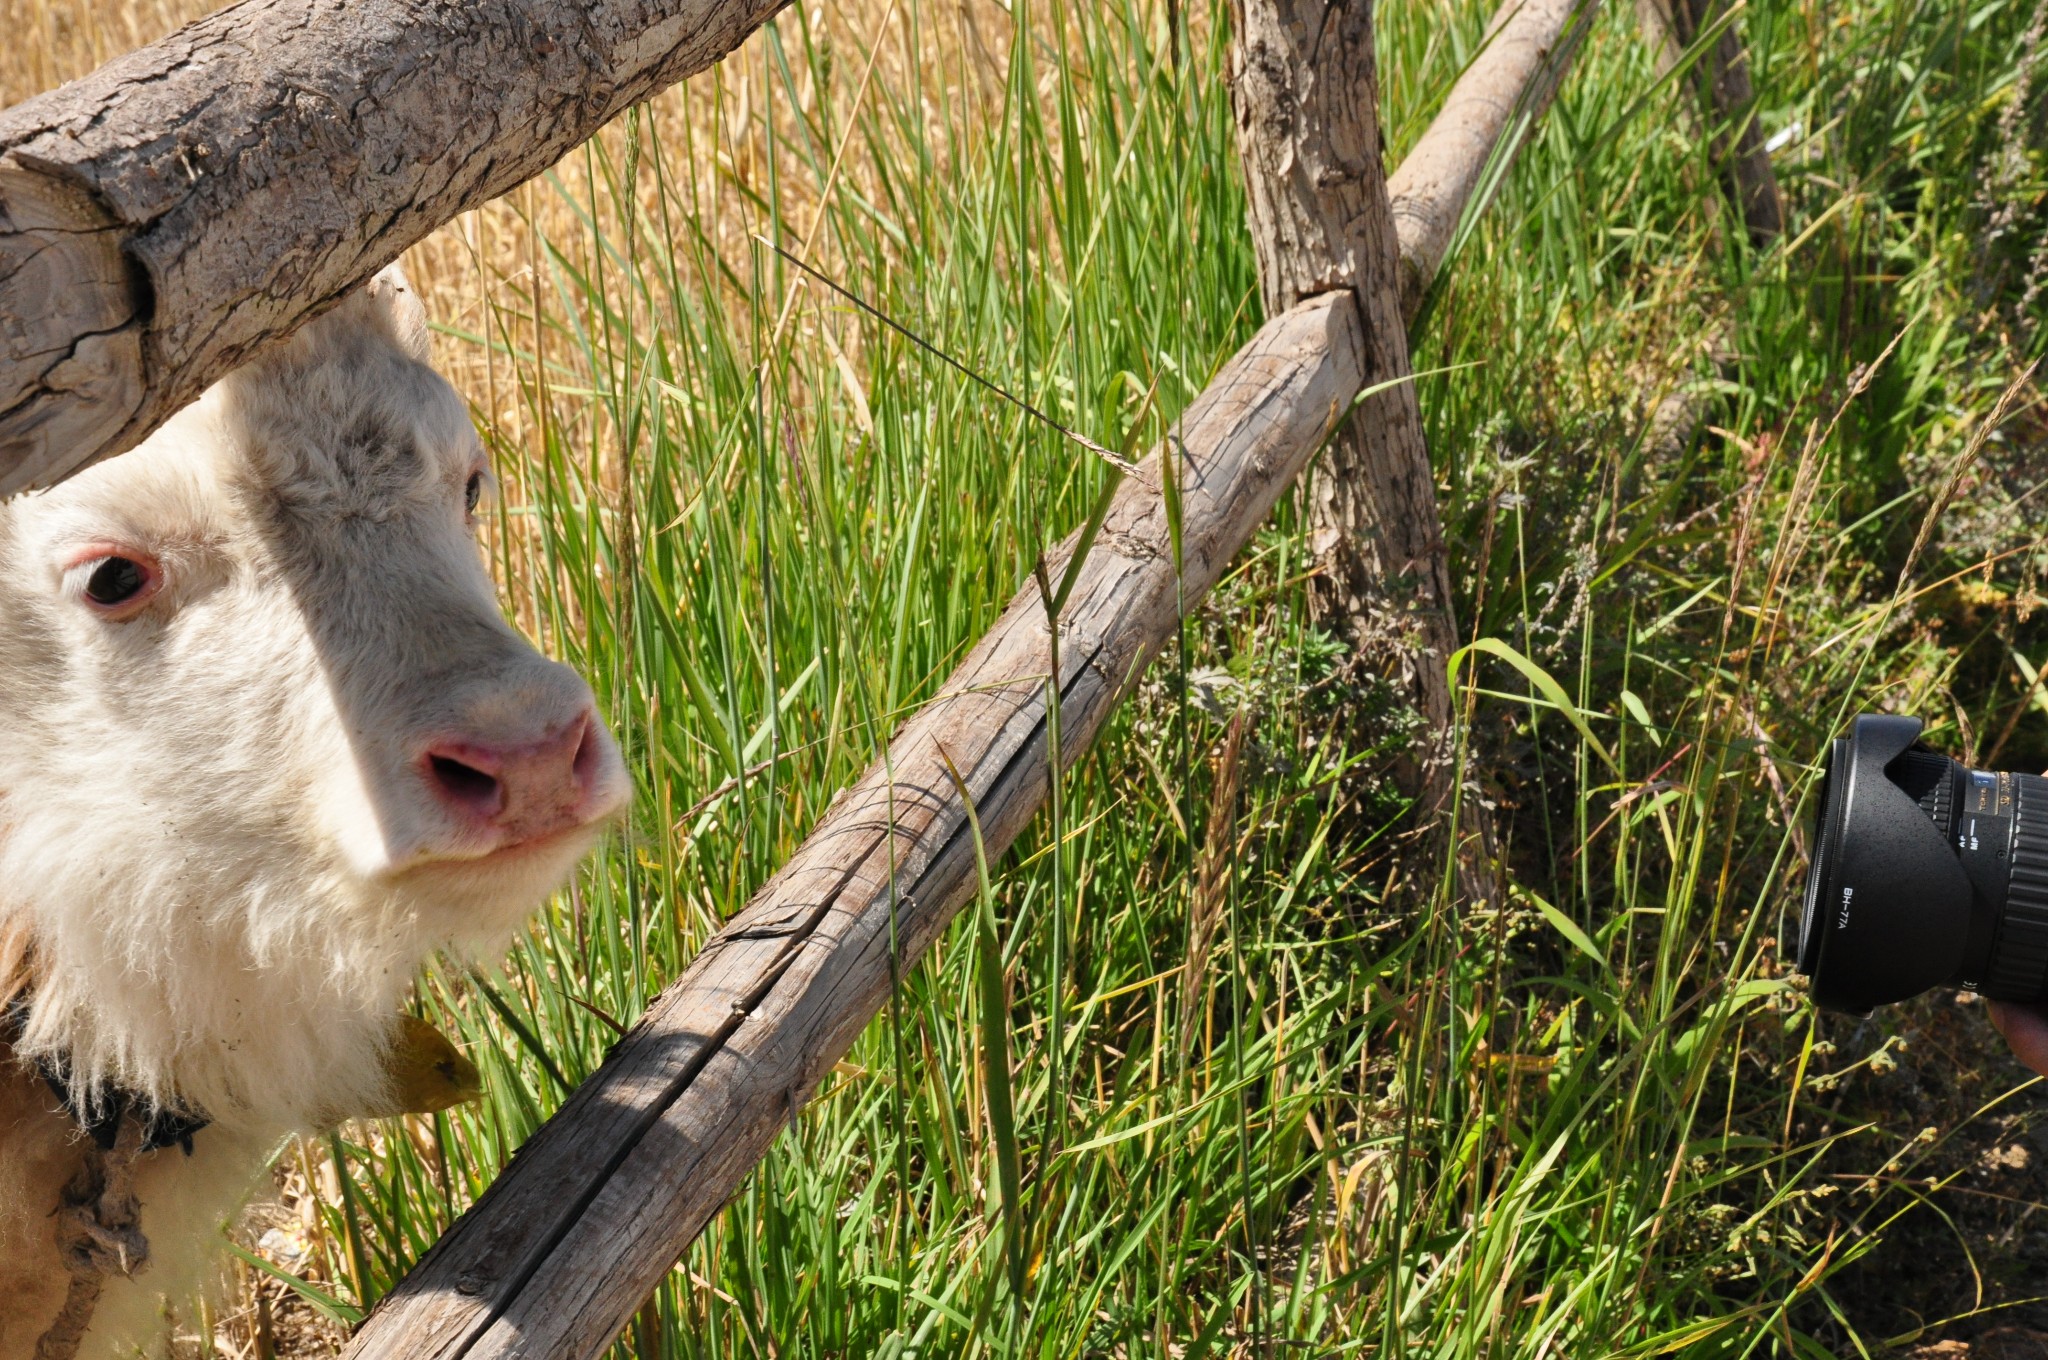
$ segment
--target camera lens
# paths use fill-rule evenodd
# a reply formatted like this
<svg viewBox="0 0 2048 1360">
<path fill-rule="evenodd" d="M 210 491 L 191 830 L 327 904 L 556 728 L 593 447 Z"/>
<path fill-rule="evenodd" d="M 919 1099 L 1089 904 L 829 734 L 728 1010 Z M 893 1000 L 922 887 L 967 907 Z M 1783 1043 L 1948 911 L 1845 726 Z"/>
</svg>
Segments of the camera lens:
<svg viewBox="0 0 2048 1360">
<path fill-rule="evenodd" d="M 1797 954 L 1798 970 L 1811 976 L 1816 1002 L 1831 1009 L 1860 1012 L 1942 985 L 1960 986 L 2000 1000 L 2048 1000 L 2048 779 L 2028 774 L 1971 769 L 1919 743 L 1920 721 L 1886 714 L 1857 717 L 1848 737 L 1833 741 L 1826 761 L 1814 826 L 1813 859 L 1801 916 Z"/>
</svg>

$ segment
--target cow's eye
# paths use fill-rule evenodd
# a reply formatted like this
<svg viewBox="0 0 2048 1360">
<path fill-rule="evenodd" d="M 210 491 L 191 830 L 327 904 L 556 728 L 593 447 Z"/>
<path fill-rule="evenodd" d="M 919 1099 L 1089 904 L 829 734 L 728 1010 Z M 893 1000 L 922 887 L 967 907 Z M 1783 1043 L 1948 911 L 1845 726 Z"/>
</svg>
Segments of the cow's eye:
<svg viewBox="0 0 2048 1360">
<path fill-rule="evenodd" d="M 465 490 L 465 509 L 467 514 L 474 515 L 482 500 L 485 489 L 485 474 L 481 471 L 476 471 L 469 477 Z"/>
<path fill-rule="evenodd" d="M 135 617 L 156 597 L 164 582 L 164 572 L 152 555 L 130 549 L 114 549 L 112 544 L 86 551 L 74 558 L 66 573 L 68 584 L 100 618 L 118 623 Z"/>
<path fill-rule="evenodd" d="M 146 568 L 132 559 L 116 556 L 103 559 L 93 569 L 85 584 L 85 595 L 95 604 L 110 608 L 131 602 L 150 584 L 150 574 Z"/>
</svg>

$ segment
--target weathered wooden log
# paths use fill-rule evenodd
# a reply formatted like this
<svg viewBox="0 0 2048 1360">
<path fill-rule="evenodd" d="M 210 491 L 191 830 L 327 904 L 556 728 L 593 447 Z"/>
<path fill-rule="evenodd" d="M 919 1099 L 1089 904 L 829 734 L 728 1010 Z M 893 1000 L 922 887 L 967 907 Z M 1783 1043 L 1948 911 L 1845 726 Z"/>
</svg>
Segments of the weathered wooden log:
<svg viewBox="0 0 2048 1360">
<path fill-rule="evenodd" d="M 789 862 L 709 944 L 472 1208 L 368 1319 L 347 1352 L 355 1360 L 598 1356 L 884 1004 L 891 984 L 931 944 L 975 886 L 975 855 L 966 811 L 948 769 L 956 768 L 977 810 L 988 854 L 1001 854 L 1035 813 L 1048 790 L 1047 685 L 1052 663 L 1047 611 L 1035 582 L 1027 582 L 991 630 L 856 785 L 842 795 Z M 1118 490 L 1059 619 L 1061 761 L 1071 764 L 1088 746 L 1191 606 L 1213 585 L 1352 402 L 1365 372 L 1359 311 L 1349 291 L 1318 296 L 1270 320 L 1191 404 L 1167 441 Z M 1161 476 L 1177 476 L 1182 507 L 1179 579 Z M 1075 543 L 1071 538 L 1048 559 L 1053 581 L 1062 580 Z"/>
<path fill-rule="evenodd" d="M 1502 137 L 1516 120 L 1531 124 L 1548 109 L 1597 9 L 1599 0 L 1506 0 L 1490 23 L 1484 48 L 1455 84 L 1439 114 L 1388 181 L 1402 264 L 1401 299 L 1403 315 L 1412 323 L 1445 258 L 1465 210 Z"/>
<path fill-rule="evenodd" d="M 543 0 L 246 0 L 0 115 L 0 497 L 55 482 L 95 460 L 130 447 L 267 341 L 288 333 L 441 224 L 544 170 L 629 106 L 720 59 L 787 0 L 587 0 L 570 7 Z"/>
</svg>

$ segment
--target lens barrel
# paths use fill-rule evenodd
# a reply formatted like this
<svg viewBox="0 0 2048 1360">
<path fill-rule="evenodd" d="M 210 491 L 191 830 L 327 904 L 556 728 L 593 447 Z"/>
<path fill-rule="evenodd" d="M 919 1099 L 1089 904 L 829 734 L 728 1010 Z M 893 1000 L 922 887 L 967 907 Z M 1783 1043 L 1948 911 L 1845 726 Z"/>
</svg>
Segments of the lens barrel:
<svg viewBox="0 0 2048 1360">
<path fill-rule="evenodd" d="M 1811 976 L 1816 1002 L 1828 1008 L 1859 1013 L 1943 985 L 1963 987 L 2000 1000 L 2048 1000 L 2048 780 L 2034 775 L 1971 769 L 1918 743 L 1920 721 L 1895 715 L 1863 715 L 1829 749 L 1816 815 L 1813 860 L 1802 911 L 1797 956 L 1799 970 Z"/>
</svg>

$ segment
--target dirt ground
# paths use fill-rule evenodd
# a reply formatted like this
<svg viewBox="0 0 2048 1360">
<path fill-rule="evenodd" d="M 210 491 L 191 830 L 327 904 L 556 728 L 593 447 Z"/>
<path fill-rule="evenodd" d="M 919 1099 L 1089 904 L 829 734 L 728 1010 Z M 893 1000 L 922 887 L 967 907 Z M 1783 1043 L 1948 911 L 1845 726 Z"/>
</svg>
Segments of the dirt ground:
<svg viewBox="0 0 2048 1360">
<path fill-rule="evenodd" d="M 1835 1302 L 1867 1344 L 1884 1342 L 1886 1354 L 1926 1360 L 2048 1360 L 2048 1082 L 2032 1081 L 1991 1028 L 1982 1001 L 1972 996 L 1942 993 L 1865 1018 L 1829 1017 L 1822 1030 L 1837 1050 L 1814 1065 L 1841 1071 L 1887 1043 L 1886 1059 L 1864 1065 L 1814 1096 L 1809 1135 L 1871 1122 L 1875 1129 L 1845 1141 L 1830 1158 L 1839 1185 L 1835 1226 L 1846 1244 L 1890 1214 L 1898 1214 L 1879 1248 L 1838 1275 L 1831 1290 Z M 1879 1182 L 1903 1193 L 1880 1198 L 1872 1192 Z M 1844 1333 L 1842 1354 L 1857 1353 Z"/>
</svg>

